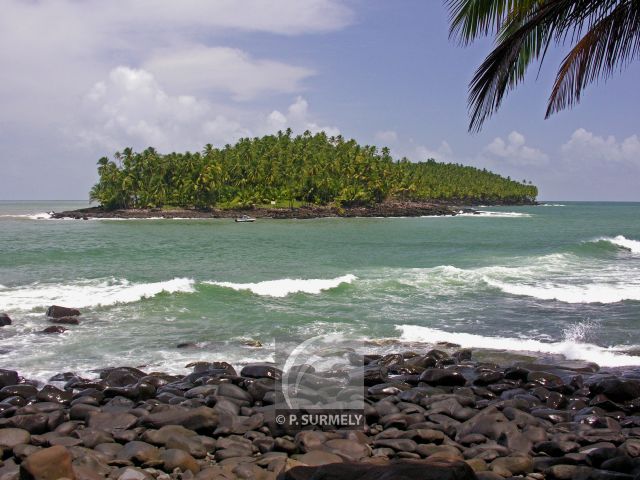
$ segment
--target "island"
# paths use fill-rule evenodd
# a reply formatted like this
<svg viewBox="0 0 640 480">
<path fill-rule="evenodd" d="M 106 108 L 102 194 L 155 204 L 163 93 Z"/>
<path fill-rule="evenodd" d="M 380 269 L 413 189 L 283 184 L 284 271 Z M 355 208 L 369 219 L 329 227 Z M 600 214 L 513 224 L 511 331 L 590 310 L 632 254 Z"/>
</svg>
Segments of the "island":
<svg viewBox="0 0 640 480">
<path fill-rule="evenodd" d="M 252 216 L 278 218 L 309 218 L 333 216 L 401 216 L 456 215 L 462 206 L 485 205 L 518 205 L 535 204 L 538 188 L 525 180 L 520 182 L 489 171 L 459 164 L 437 162 L 433 159 L 419 162 L 392 158 L 389 148 L 358 144 L 354 139 L 346 140 L 341 136 L 328 136 L 323 132 L 313 134 L 308 131 L 296 136 L 288 129 L 276 134 L 253 138 L 243 138 L 233 145 L 217 148 L 208 143 L 201 152 L 161 154 L 152 147 L 136 153 L 129 147 L 115 154 L 113 160 L 103 156 L 98 162 L 99 181 L 90 191 L 90 199 L 100 206 L 69 212 L 57 212 L 54 217 L 88 218 L 95 217 L 147 218 L 151 217 L 186 218 L 211 217 L 230 217 L 249 212 Z"/>
</svg>

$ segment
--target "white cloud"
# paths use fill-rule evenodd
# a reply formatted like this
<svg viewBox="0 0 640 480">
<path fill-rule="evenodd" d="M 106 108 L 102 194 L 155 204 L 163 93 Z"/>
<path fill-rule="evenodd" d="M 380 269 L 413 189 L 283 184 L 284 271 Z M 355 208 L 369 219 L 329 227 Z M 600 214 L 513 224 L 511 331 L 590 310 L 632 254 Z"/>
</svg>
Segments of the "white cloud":
<svg viewBox="0 0 640 480">
<path fill-rule="evenodd" d="M 589 161 L 594 162 L 622 162 L 640 166 L 640 138 L 636 135 L 632 135 L 619 142 L 614 136 L 610 135 L 607 137 L 599 136 L 580 127 L 573 133 L 568 141 L 562 145 L 561 150 L 564 158 L 569 161 L 582 162 Z"/>
<path fill-rule="evenodd" d="M 440 145 L 435 149 L 422 145 L 417 146 L 409 157 L 416 161 L 425 161 L 429 159 L 433 159 L 440 162 L 453 162 L 455 161 L 452 148 L 446 141 L 442 141 Z"/>
<path fill-rule="evenodd" d="M 297 97 L 284 114 L 276 110 L 267 115 L 231 109 L 194 96 L 168 94 L 152 73 L 145 70 L 119 66 L 111 71 L 107 79 L 96 83 L 85 96 L 85 109 L 81 124 L 71 130 L 82 143 L 99 147 L 111 152 L 129 145 L 137 149 L 153 146 L 162 152 L 189 150 L 199 150 L 207 143 L 218 145 L 235 142 L 240 138 L 257 134 L 270 133 L 290 127 L 297 133 L 309 130 L 316 132 L 323 130 L 329 135 L 336 135 L 340 133 L 336 127 L 319 125 L 310 113 L 308 103 L 303 97 Z"/>
<path fill-rule="evenodd" d="M 336 136 L 340 134 L 340 130 L 334 126 L 322 126 L 312 119 L 309 110 L 308 102 L 302 97 L 298 96 L 293 104 L 289 106 L 286 115 L 276 109 L 268 115 L 265 127 L 266 132 L 271 132 L 279 130 L 284 130 L 289 127 L 296 133 L 301 133 L 308 130 L 314 133 L 323 131 L 329 136 Z"/>
<path fill-rule="evenodd" d="M 483 154 L 516 165 L 524 166 L 525 165 L 537 165 L 546 164 L 549 159 L 548 155 L 538 149 L 527 146 L 525 136 L 514 130 L 508 135 L 506 140 L 500 137 L 496 137 L 492 142 L 485 147 Z"/>
<path fill-rule="evenodd" d="M 192 92 L 220 91 L 231 93 L 236 100 L 247 100 L 265 93 L 294 93 L 302 90 L 301 81 L 314 74 L 313 70 L 307 68 L 295 66 L 272 60 L 255 59 L 242 50 L 224 47 L 209 47 L 202 45 L 194 45 L 170 50 L 157 51 L 144 63 L 143 68 L 153 73 L 160 82 L 169 90 L 177 93 Z"/>
<path fill-rule="evenodd" d="M 383 130 L 385 131 L 380 131 L 376 132 L 375 137 L 376 140 L 385 143 L 395 143 L 398 139 L 398 135 L 396 131 L 390 130 Z"/>
<path fill-rule="evenodd" d="M 325 32 L 342 28 L 353 22 L 353 11 L 337 0 L 279 0 L 277 5 L 263 0 L 186 0 L 178 2 L 171 0 L 58 0 L 36 1 L 8 0 L 3 3 L 0 18 L 0 92 L 0 121 L 25 122 L 31 130 L 39 123 L 60 124 L 75 115 L 79 99 L 88 88 L 119 64 L 134 65 L 157 74 L 168 92 L 178 94 L 193 94 L 205 88 L 209 79 L 213 89 L 231 93 L 238 99 L 265 93 L 300 93 L 301 81 L 312 73 L 311 68 L 291 65 L 273 58 L 265 59 L 255 58 L 240 50 L 227 49 L 219 45 L 221 37 L 227 42 L 238 32 L 260 32 L 282 35 L 298 35 Z M 170 75 L 167 70 L 178 61 L 170 52 L 177 52 L 185 58 L 181 65 L 190 69 Z M 194 61 L 203 61 L 201 71 L 193 66 Z M 222 67 L 215 76 L 210 74 L 217 64 Z M 154 63 L 158 72 L 146 67 L 147 62 Z"/>
</svg>

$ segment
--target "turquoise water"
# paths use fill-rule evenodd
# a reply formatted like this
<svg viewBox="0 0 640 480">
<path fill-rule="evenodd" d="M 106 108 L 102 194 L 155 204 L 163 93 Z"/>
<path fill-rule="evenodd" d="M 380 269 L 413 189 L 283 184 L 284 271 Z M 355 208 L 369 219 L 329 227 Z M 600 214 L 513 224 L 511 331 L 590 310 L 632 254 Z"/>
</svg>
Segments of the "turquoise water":
<svg viewBox="0 0 640 480">
<path fill-rule="evenodd" d="M 1 365 L 41 379 L 61 371 L 84 371 L 108 365 L 146 365 L 149 369 L 181 371 L 187 362 L 203 359 L 236 362 L 271 358 L 274 342 L 298 342 L 316 334 L 345 333 L 365 339 L 393 338 L 408 342 L 445 340 L 468 346 L 540 351 L 597 361 L 604 365 L 640 364 L 640 358 L 628 352 L 640 343 L 640 203 L 587 203 L 551 202 L 551 206 L 484 208 L 481 216 L 376 219 L 265 220 L 239 225 L 230 220 L 96 220 L 84 221 L 37 219 L 39 213 L 87 206 L 82 202 L 0 202 L 0 309 L 13 317 L 14 325 L 0 328 Z M 62 335 L 43 335 L 36 333 L 48 325 L 43 313 L 51 303 L 77 307 L 85 314 L 82 323 Z M 263 349 L 242 345 L 249 338 L 264 343 Z M 177 343 L 194 342 L 199 348 L 177 349 Z"/>
</svg>

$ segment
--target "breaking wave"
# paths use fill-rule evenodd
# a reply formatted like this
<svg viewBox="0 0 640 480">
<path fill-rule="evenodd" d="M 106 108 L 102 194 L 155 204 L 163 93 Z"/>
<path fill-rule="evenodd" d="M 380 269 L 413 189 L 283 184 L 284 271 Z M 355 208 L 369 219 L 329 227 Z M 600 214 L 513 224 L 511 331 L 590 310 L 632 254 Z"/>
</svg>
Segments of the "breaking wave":
<svg viewBox="0 0 640 480">
<path fill-rule="evenodd" d="M 0 310 L 16 310 L 29 311 L 34 309 L 47 307 L 53 304 L 58 304 L 80 308 L 115 305 L 115 304 L 136 302 L 144 298 L 152 297 L 161 293 L 194 292 L 194 280 L 187 278 L 175 278 L 170 281 L 146 283 L 134 283 L 121 279 L 84 280 L 71 284 L 45 284 L 37 283 L 11 288 L 5 288 L 0 291 Z"/>
<path fill-rule="evenodd" d="M 601 237 L 593 241 L 596 242 L 607 242 L 618 247 L 629 251 L 633 253 L 640 253 L 640 241 L 626 238 L 622 234 L 614 237 Z"/>
<path fill-rule="evenodd" d="M 567 334 L 561 342 L 544 342 L 534 339 L 493 337 L 467 333 L 453 332 L 447 332 L 442 330 L 426 327 L 413 325 L 397 325 L 396 328 L 401 332 L 401 341 L 433 343 L 444 341 L 457 344 L 464 348 L 476 348 L 525 352 L 545 353 L 562 355 L 568 360 L 588 360 L 602 366 L 612 367 L 619 366 L 640 365 L 640 356 L 628 355 L 623 352 L 630 347 L 611 347 L 607 348 L 588 343 L 581 343 Z"/>
<path fill-rule="evenodd" d="M 487 211 L 478 211 L 474 213 L 460 213 L 455 216 L 460 217 L 486 217 L 509 218 L 523 218 L 532 217 L 532 215 L 528 213 L 517 212 Z"/>
<path fill-rule="evenodd" d="M 0 217 L 5 218 L 27 219 L 36 220 L 50 219 L 52 215 L 48 212 L 40 212 L 42 213 L 28 214 L 6 214 L 0 215 Z"/>
<path fill-rule="evenodd" d="M 212 281 L 203 283 L 228 288 L 239 291 L 244 290 L 248 290 L 257 295 L 275 297 L 285 297 L 290 294 L 299 293 L 318 294 L 323 291 L 335 288 L 345 283 L 349 284 L 358 278 L 352 274 L 348 274 L 342 276 L 330 279 L 291 279 L 289 278 L 252 283 L 242 283 L 222 282 Z"/>
</svg>

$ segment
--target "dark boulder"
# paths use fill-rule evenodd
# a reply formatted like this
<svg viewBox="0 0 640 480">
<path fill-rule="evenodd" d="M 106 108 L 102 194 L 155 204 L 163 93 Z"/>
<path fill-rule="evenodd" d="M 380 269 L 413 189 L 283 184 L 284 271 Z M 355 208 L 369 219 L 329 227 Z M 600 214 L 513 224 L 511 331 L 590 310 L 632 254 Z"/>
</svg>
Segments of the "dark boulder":
<svg viewBox="0 0 640 480">
<path fill-rule="evenodd" d="M 633 400 L 640 397 L 640 381 L 634 380 L 623 380 L 619 378 L 612 377 L 600 380 L 589 386 L 592 394 L 604 394 L 606 397 L 615 402 L 624 402 Z"/>
<path fill-rule="evenodd" d="M 0 313 L 0 327 L 10 325 L 12 324 L 12 321 L 8 314 L 4 313 Z"/>
<path fill-rule="evenodd" d="M 316 466 L 294 467 L 278 477 L 279 480 L 414 480 L 476 480 L 476 476 L 470 466 L 461 461 L 431 460 L 418 461 L 404 460 L 386 464 L 378 465 L 367 463 L 338 463 Z"/>
<path fill-rule="evenodd" d="M 274 366 L 267 364 L 249 364 L 244 367 L 239 374 L 243 377 L 256 378 L 271 378 L 275 380 L 280 380 L 282 377 L 282 371 Z"/>
<path fill-rule="evenodd" d="M 431 385 L 446 386 L 463 386 L 467 383 L 465 377 L 458 371 L 451 369 L 445 369 L 429 368 L 422 373 L 420 377 L 420 381 Z"/>
<path fill-rule="evenodd" d="M 72 392 L 59 389 L 54 386 L 50 385 L 45 385 L 36 395 L 37 400 L 41 402 L 48 402 L 63 403 L 67 404 L 70 403 L 73 395 Z"/>
<path fill-rule="evenodd" d="M 19 380 L 17 372 L 12 370 L 0 369 L 0 388 L 11 385 L 17 384 Z"/>
<path fill-rule="evenodd" d="M 67 331 L 67 328 L 58 325 L 55 325 L 48 327 L 39 332 L 39 333 L 48 334 L 58 334 L 63 333 Z"/>
<path fill-rule="evenodd" d="M 78 316 L 82 315 L 80 311 L 74 308 L 65 307 L 61 306 L 53 305 L 48 308 L 46 312 L 46 316 L 52 318 L 57 318 Z"/>
<path fill-rule="evenodd" d="M 48 320 L 52 323 L 61 324 L 77 325 L 80 323 L 78 318 L 75 316 L 65 316 L 63 317 L 53 317 Z"/>
</svg>

